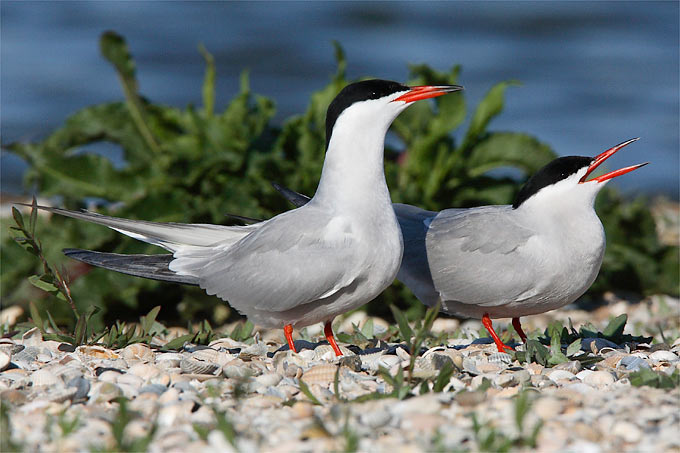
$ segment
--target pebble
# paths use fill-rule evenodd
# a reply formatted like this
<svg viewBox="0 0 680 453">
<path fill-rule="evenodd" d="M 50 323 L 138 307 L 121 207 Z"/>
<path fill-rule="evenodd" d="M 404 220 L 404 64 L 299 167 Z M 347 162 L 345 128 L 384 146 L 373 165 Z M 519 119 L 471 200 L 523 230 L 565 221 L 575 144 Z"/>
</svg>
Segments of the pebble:
<svg viewBox="0 0 680 453">
<path fill-rule="evenodd" d="M 594 371 L 584 377 L 583 382 L 594 387 L 600 387 L 607 386 L 613 384 L 615 380 L 614 376 L 610 373 L 606 371 Z"/>
<path fill-rule="evenodd" d="M 568 371 L 564 370 L 557 369 L 553 369 L 552 371 L 548 373 L 548 378 L 552 381 L 556 383 L 563 380 L 570 380 L 575 378 L 576 376 L 572 373 Z"/>
<path fill-rule="evenodd" d="M 358 356 L 356 346 L 340 345 L 347 354 L 337 359 L 328 345 L 299 339 L 300 353 L 281 349 L 281 332 L 260 331 L 248 344 L 227 338 L 212 341 L 209 347 L 190 344 L 176 352 L 164 352 L 138 343 L 115 351 L 101 346 L 71 347 L 63 343 L 44 341 L 39 331 L 31 330 L 20 339 L 0 339 L 0 352 L 11 356 L 6 368 L 0 371 L 0 398 L 7 406 L 10 434 L 25 451 L 63 451 L 87 448 L 105 450 L 116 444 L 110 424 L 118 412 L 119 396 L 126 396 L 131 417 L 124 434 L 128 441 L 154 432 L 148 451 L 247 451 L 335 451 L 345 449 L 345 426 L 357 439 L 357 451 L 387 451 L 480 450 L 471 420 L 474 413 L 483 433 L 493 426 L 498 436 L 516 437 L 515 398 L 524 393 L 532 404 L 524 422 L 525 436 L 541 421 L 536 451 L 672 451 L 678 448 L 677 426 L 680 422 L 677 406 L 680 390 L 631 386 L 630 373 L 646 367 L 667 372 L 679 365 L 680 342 L 673 340 L 680 323 L 653 308 L 655 298 L 648 304 L 616 306 L 618 311 L 629 312 L 629 325 L 662 325 L 670 345 L 609 344 L 603 339 L 586 339 L 587 353 L 605 359 L 597 363 L 572 361 L 554 366 L 517 362 L 512 354 L 501 353 L 486 339 L 471 344 L 473 338 L 451 338 L 430 349 L 424 347 L 416 358 L 415 381 L 427 380 L 424 386 L 417 385 L 406 398 L 372 398 L 370 394 L 392 392 L 392 386 L 377 371 L 381 365 L 394 376 L 402 369 L 405 382 L 409 378 L 406 368 L 411 357 L 403 345 L 372 340 Z M 575 325 L 600 319 L 591 313 L 568 308 L 533 317 L 544 320 L 542 331 L 553 316 L 569 316 Z M 454 364 L 452 375 L 441 394 L 430 391 L 441 370 Z M 60 419 L 80 421 L 75 433 L 63 438 L 54 420 Z M 218 428 L 222 414 L 238 435 L 233 446 Z M 303 381 L 322 405 L 316 405 L 300 389 Z M 478 320 L 464 322 L 468 328 L 480 329 Z M 153 343 L 163 345 L 169 340 L 160 336 Z M 373 318 L 376 333 L 384 324 Z M 339 380 L 338 395 L 333 384 L 337 372 Z M 602 314 L 602 329 L 610 317 Z M 194 361 L 207 369 L 192 368 Z M 446 322 L 437 326 L 446 332 Z M 360 403 L 350 400 L 367 397 Z M 213 374 L 196 372 L 213 370 Z"/>
</svg>

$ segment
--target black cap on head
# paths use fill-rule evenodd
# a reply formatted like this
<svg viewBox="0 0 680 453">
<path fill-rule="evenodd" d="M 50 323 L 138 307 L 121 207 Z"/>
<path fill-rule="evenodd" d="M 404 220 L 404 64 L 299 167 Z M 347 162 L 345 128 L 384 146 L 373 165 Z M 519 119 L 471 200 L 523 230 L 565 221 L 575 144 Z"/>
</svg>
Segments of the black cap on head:
<svg viewBox="0 0 680 453">
<path fill-rule="evenodd" d="M 513 204 L 513 208 L 517 208 L 525 201 L 545 187 L 567 178 L 581 169 L 589 166 L 594 159 L 590 157 L 572 156 L 558 158 L 550 162 L 533 175 L 520 190 Z"/>
<path fill-rule="evenodd" d="M 397 92 L 408 91 L 410 88 L 397 82 L 375 79 L 352 83 L 345 87 L 335 98 L 328 107 L 326 119 L 326 149 L 328 146 L 333 128 L 336 121 L 340 114 L 347 108 L 356 102 L 373 99 L 378 99 Z"/>
</svg>

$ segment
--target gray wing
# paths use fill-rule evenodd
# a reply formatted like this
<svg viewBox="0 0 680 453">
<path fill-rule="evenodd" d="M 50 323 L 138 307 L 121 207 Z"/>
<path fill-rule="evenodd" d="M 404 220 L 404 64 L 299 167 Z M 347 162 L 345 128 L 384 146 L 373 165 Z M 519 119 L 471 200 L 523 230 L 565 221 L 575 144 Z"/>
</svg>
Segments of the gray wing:
<svg viewBox="0 0 680 453">
<path fill-rule="evenodd" d="M 112 217 L 88 211 L 74 211 L 58 208 L 42 206 L 36 206 L 41 210 L 102 225 L 139 240 L 162 247 L 168 250 L 173 251 L 184 245 L 199 246 L 207 246 L 219 242 L 234 242 L 242 237 L 258 225 L 246 226 L 228 226 L 205 224 L 165 223 L 136 220 Z M 32 206 L 27 204 L 17 203 L 26 206 Z"/>
<path fill-rule="evenodd" d="M 426 248 L 426 234 L 428 230 L 428 226 L 437 213 L 432 211 L 427 211 L 410 205 L 394 203 L 393 207 L 402 232 L 404 244 L 404 251 L 397 279 L 405 284 L 416 296 L 423 303 L 430 306 L 434 305 L 440 297 L 435 289 L 429 267 Z"/>
<path fill-rule="evenodd" d="M 483 306 L 498 306 L 529 297 L 535 292 L 535 282 L 534 273 L 525 256 L 524 244 L 536 234 L 525 226 L 518 224 L 511 206 L 490 206 L 480 208 L 441 211 L 432 221 L 427 232 L 426 244 L 428 260 L 434 285 L 443 300 Z"/>
<path fill-rule="evenodd" d="M 192 248 L 174 253 L 176 260 L 169 266 L 172 271 L 197 276 L 200 285 L 208 294 L 215 295 L 228 302 L 239 311 L 250 309 L 274 311 L 284 311 L 334 294 L 343 288 L 352 284 L 361 270 L 357 264 L 356 241 L 349 224 L 344 224 L 341 218 L 332 218 L 315 207 L 308 206 L 281 214 L 266 222 L 261 227 L 238 242 L 223 249 L 206 253 L 205 249 Z"/>
</svg>

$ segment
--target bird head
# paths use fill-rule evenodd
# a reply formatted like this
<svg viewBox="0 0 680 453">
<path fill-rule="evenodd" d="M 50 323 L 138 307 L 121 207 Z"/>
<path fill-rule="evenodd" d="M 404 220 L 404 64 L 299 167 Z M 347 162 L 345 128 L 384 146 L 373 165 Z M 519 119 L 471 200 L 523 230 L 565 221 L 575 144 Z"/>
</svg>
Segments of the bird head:
<svg viewBox="0 0 680 453">
<path fill-rule="evenodd" d="M 415 101 L 432 98 L 464 89 L 456 85 L 434 86 L 416 86 L 410 87 L 396 82 L 377 79 L 371 79 L 350 84 L 340 91 L 328 107 L 326 119 L 326 148 L 337 125 L 342 122 L 351 133 L 358 134 L 369 128 L 385 131 L 396 117 L 400 113 Z"/>
<path fill-rule="evenodd" d="M 597 194 L 612 178 L 622 175 L 648 164 L 647 162 L 615 170 L 593 178 L 588 179 L 591 174 L 604 162 L 622 148 L 639 139 L 633 138 L 613 147 L 594 157 L 573 156 L 561 157 L 554 160 L 546 165 L 533 175 L 521 189 L 513 205 L 513 209 L 521 206 L 548 203 L 564 203 L 571 200 L 581 203 L 592 205 Z"/>
</svg>

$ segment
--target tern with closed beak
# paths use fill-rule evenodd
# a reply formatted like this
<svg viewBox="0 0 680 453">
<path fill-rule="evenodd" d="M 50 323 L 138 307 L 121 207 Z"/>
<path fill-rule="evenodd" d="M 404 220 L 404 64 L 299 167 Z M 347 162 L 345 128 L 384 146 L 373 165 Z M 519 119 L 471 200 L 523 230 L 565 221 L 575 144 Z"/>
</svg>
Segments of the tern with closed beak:
<svg viewBox="0 0 680 453">
<path fill-rule="evenodd" d="M 512 205 L 485 206 L 466 209 L 451 209 L 435 212 L 404 204 L 393 204 L 404 238 L 404 255 L 397 279 L 405 283 L 424 304 L 432 307 L 441 300 L 441 311 L 458 316 L 480 318 L 501 353 L 511 348 L 503 343 L 493 329 L 491 318 L 512 318 L 512 324 L 524 342 L 527 338 L 520 325 L 520 317 L 554 310 L 573 302 L 589 288 L 598 274 L 605 252 L 605 236 L 603 227 L 593 207 L 596 196 L 609 180 L 641 167 L 647 163 L 630 166 L 588 179 L 594 170 L 623 147 L 637 140 L 636 138 L 622 143 L 594 157 L 569 156 L 555 159 L 533 175 L 521 189 Z M 279 186 L 279 190 L 296 205 L 306 203 L 306 197 Z"/>
<path fill-rule="evenodd" d="M 163 223 L 116 218 L 85 211 L 71 211 L 57 208 L 39 207 L 50 212 L 103 225 L 139 240 L 160 246 L 172 253 L 163 255 L 124 255 L 72 249 L 64 250 L 66 255 L 89 264 L 140 277 L 201 286 L 209 295 L 215 295 L 262 327 L 283 328 L 290 349 L 295 350 L 292 336 L 293 328 L 323 322 L 325 335 L 337 355 L 342 355 L 332 334 L 331 323 L 334 317 L 369 302 L 393 282 L 400 265 L 403 251 L 402 235 L 390 199 L 383 168 L 385 134 L 393 120 L 413 102 L 461 90 L 459 86 L 408 86 L 386 80 L 369 80 L 347 85 L 329 105 L 326 120 L 326 155 L 316 195 L 303 207 L 280 214 L 268 220 L 245 226 Z"/>
</svg>

